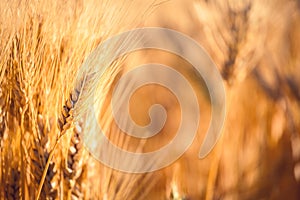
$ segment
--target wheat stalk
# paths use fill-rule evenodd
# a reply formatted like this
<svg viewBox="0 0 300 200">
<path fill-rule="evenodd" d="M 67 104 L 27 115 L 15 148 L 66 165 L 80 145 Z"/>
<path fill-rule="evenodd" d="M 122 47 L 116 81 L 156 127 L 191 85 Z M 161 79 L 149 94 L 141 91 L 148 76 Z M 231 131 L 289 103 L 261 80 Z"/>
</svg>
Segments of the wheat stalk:
<svg viewBox="0 0 300 200">
<path fill-rule="evenodd" d="M 4 133 L 6 126 L 5 118 L 6 118 L 5 102 L 5 98 L 4 95 L 2 91 L 2 88 L 0 88 L 0 149 L 2 145 L 2 139 L 4 135 Z"/>
</svg>

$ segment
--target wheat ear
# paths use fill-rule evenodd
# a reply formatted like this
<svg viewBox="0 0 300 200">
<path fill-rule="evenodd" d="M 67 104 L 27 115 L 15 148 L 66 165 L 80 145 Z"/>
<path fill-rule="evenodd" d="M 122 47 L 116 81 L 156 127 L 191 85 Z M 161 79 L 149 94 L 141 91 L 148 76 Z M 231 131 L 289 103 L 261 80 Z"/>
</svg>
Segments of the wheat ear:
<svg viewBox="0 0 300 200">
<path fill-rule="evenodd" d="M 81 192 L 77 189 L 74 187 L 77 186 L 78 188 L 77 180 L 80 176 L 82 174 L 83 164 L 83 143 L 81 137 L 81 135 L 83 131 L 83 122 L 81 121 L 82 122 L 75 123 L 73 130 L 73 134 L 71 138 L 70 145 L 68 151 L 68 155 L 65 163 L 64 176 L 65 181 L 66 179 L 67 185 L 67 193 L 68 199 L 78 199 L 82 196 Z"/>
<path fill-rule="evenodd" d="M 73 122 L 73 113 L 74 107 L 79 99 L 79 95 L 81 90 L 81 85 L 83 84 L 79 84 L 79 86 L 73 90 L 74 91 L 70 94 L 70 98 L 67 99 L 64 106 L 63 107 L 60 117 L 58 119 L 58 127 L 60 132 L 59 136 L 55 142 L 54 146 L 50 152 L 48 158 L 47 162 L 43 171 L 42 177 L 40 181 L 37 193 L 37 195 L 36 199 L 38 199 L 41 193 L 44 182 L 47 175 L 48 168 L 50 167 L 51 161 L 55 150 L 60 140 L 64 134 L 71 126 Z"/>
<path fill-rule="evenodd" d="M 32 161 L 32 170 L 33 174 L 34 184 L 38 186 L 40 182 L 41 178 L 43 174 L 43 170 L 49 157 L 49 151 L 47 147 L 49 143 L 49 140 L 48 135 L 51 128 L 46 127 L 46 122 L 42 115 L 38 115 L 37 123 L 38 123 L 38 133 L 39 138 L 35 141 L 35 144 L 32 153 L 33 153 L 31 161 Z M 53 179 L 56 173 L 55 168 L 54 170 L 55 164 L 51 162 L 47 171 L 45 184 L 43 186 L 41 195 L 42 199 L 55 199 L 57 196 L 57 191 L 52 184 Z"/>
</svg>

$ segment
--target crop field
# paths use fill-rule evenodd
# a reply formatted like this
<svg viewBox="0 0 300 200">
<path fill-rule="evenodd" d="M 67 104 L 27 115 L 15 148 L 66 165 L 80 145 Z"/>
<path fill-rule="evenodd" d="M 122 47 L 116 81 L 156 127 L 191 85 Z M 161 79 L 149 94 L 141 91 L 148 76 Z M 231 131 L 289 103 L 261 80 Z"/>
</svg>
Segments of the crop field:
<svg viewBox="0 0 300 200">
<path fill-rule="evenodd" d="M 294 0 L 134 0 L 128 1 L 106 0 L 43 0 L 1 0 L 0 5 L 0 199 L 16 200 L 20 199 L 149 200 L 296 200 L 300 199 L 300 0 Z M 172 75 L 171 70 L 181 74 L 181 78 L 189 83 L 189 87 Z M 190 61 L 199 60 L 203 65 L 200 73 Z M 173 51 L 152 47 L 151 45 L 166 46 Z M 225 118 L 220 117 L 212 123 L 216 115 L 223 112 Z M 190 40 L 177 39 L 177 32 Z M 202 50 L 189 48 L 195 42 Z M 129 30 L 141 30 L 146 34 L 141 35 Z M 183 136 L 177 144 L 176 139 L 181 132 Z M 202 150 L 209 154 L 199 158 Z M 212 145 L 208 147 L 204 145 L 206 139 Z M 159 151 L 170 146 L 171 151 Z M 163 66 L 169 70 L 159 71 Z M 219 101 L 224 107 L 218 107 Z M 144 48 L 150 43 L 151 48 Z M 188 92 L 191 87 L 193 95 Z M 224 91 L 225 99 L 221 98 Z M 193 104 L 194 96 L 197 101 Z"/>
</svg>

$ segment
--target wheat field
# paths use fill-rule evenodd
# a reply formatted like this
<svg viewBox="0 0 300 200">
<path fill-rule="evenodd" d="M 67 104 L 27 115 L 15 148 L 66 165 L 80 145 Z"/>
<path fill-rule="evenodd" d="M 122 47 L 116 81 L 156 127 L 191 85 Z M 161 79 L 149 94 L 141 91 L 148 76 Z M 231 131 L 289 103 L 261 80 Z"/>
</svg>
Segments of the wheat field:
<svg viewBox="0 0 300 200">
<path fill-rule="evenodd" d="M 73 199 L 134 200 L 138 199 L 163 200 L 268 199 L 300 199 L 300 10 L 300 2 L 296 0 L 224 0 L 196 0 L 144 1 L 88 0 L 54 1 L 2 0 L 0 4 L 0 174 L 0 199 Z M 147 125 L 150 121 L 147 111 L 151 105 L 159 103 L 167 109 L 167 121 L 158 134 L 147 140 L 129 136 L 119 129 L 113 118 L 111 104 L 113 89 L 122 76 L 139 65 L 154 62 L 170 66 L 184 75 L 190 82 L 196 93 L 201 113 L 197 135 L 190 148 L 172 164 L 157 171 L 145 173 L 128 173 L 115 170 L 101 163 L 85 147 L 83 136 L 91 134 L 95 122 L 102 125 L 110 141 L 119 147 L 128 151 L 144 153 L 160 148 L 173 138 L 179 126 L 181 118 L 180 104 L 174 95 L 164 87 L 148 85 L 137 90 L 130 101 L 130 115 L 137 124 Z M 101 78 L 94 74 L 86 75 L 82 65 L 97 46 L 114 35 L 134 28 L 154 26 L 168 28 L 184 33 L 202 45 L 216 65 L 223 79 L 226 93 L 226 115 L 221 136 L 212 152 L 202 160 L 198 158 L 199 148 L 210 123 L 212 107 L 203 77 L 193 71 L 192 65 L 180 57 L 164 51 L 150 49 L 133 52 L 113 62 Z M 101 57 L 88 67 L 99 66 L 104 68 L 108 61 L 122 46 L 113 45 L 106 47 Z M 101 152 L 115 163 L 137 167 L 141 160 L 125 160 L 108 148 Z M 96 107 L 99 111 L 96 121 L 91 121 L 90 116 L 83 114 L 93 102 L 92 90 L 99 95 Z M 175 39 L 166 35 L 160 40 L 176 44 Z M 124 90 L 124 95 L 131 88 L 130 82 Z M 122 94 L 118 102 L 121 107 L 124 102 Z M 185 46 L 176 45 L 179 50 L 186 51 Z M 146 77 L 134 77 L 134 81 Z"/>
</svg>

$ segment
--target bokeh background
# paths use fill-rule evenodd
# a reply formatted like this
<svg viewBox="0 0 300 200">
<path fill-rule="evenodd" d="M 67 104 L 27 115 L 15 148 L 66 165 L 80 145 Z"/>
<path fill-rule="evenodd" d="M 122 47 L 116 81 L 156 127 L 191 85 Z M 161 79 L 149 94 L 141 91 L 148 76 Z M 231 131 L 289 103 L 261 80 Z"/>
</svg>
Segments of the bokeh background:
<svg viewBox="0 0 300 200">
<path fill-rule="evenodd" d="M 170 28 L 184 33 L 192 38 L 205 48 L 216 64 L 223 77 L 227 96 L 226 118 L 221 139 L 209 156 L 202 160 L 197 158 L 200 146 L 208 127 L 211 115 L 210 103 L 205 84 L 199 75 L 197 76 L 188 63 L 182 61 L 182 59 L 164 52 L 152 51 L 143 52 L 135 61 L 134 67 L 141 61 L 162 63 L 175 68 L 189 77 L 198 94 L 201 115 L 200 126 L 197 137 L 192 146 L 180 159 L 162 172 L 157 172 L 154 176 L 165 177 L 167 187 L 158 183 L 153 191 L 166 190 L 166 195 L 179 195 L 175 198 L 198 199 L 300 199 L 299 172 L 299 69 L 299 58 L 300 54 L 299 45 L 299 1 L 211 1 L 167 1 L 157 7 L 143 25 Z M 165 100 L 167 94 L 155 88 L 148 88 L 149 92 L 144 93 L 144 100 L 164 102 L 168 109 L 168 115 L 172 119 L 162 131 L 163 136 L 175 131 L 179 121 L 180 110 L 175 102 Z M 153 141 L 152 147 L 161 145 L 162 141 L 170 141 L 169 137 L 160 136 L 158 141 Z M 172 41 L 171 37 L 165 36 L 164 41 Z M 138 113 L 140 117 L 145 110 L 140 108 Z M 182 51 L 186 50 L 184 46 L 178 46 Z M 144 123 L 150 122 L 146 118 Z"/>
</svg>

